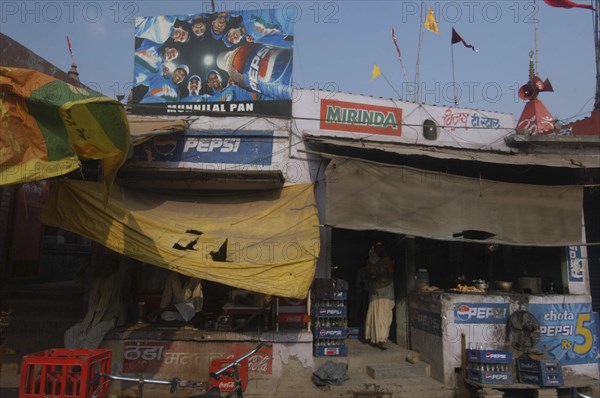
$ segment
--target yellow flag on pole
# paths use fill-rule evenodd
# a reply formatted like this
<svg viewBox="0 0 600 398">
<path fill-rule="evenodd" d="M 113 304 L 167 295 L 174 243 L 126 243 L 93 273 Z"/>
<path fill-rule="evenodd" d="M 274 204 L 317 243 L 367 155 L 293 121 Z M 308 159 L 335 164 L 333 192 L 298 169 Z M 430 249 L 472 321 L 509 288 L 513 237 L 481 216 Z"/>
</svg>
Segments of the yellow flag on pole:
<svg viewBox="0 0 600 398">
<path fill-rule="evenodd" d="M 372 77 L 371 80 L 373 80 L 382 74 L 382 73 L 379 67 L 375 64 L 374 65 L 372 73 Z"/>
<path fill-rule="evenodd" d="M 425 29 L 426 29 L 433 32 L 437 34 L 439 34 L 439 30 L 435 17 L 433 10 L 430 5 L 424 24 Z"/>
</svg>

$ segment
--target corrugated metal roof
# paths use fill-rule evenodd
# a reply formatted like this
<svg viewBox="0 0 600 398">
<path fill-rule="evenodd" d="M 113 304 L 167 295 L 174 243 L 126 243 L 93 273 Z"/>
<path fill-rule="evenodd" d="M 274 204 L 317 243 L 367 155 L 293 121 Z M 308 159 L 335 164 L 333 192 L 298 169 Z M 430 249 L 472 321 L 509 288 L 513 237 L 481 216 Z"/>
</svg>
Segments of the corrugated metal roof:
<svg viewBox="0 0 600 398">
<path fill-rule="evenodd" d="M 362 140 L 339 138 L 329 138 L 303 131 L 304 136 L 308 141 L 320 144 L 325 144 L 337 146 L 377 150 L 411 156 L 423 156 L 442 159 L 452 159 L 490 163 L 518 165 L 531 165 L 566 168 L 600 168 L 600 153 L 595 156 L 582 156 L 578 155 L 553 153 L 528 154 L 520 153 L 516 151 L 511 153 L 461 149 L 410 144 L 402 144 L 370 140 Z"/>
</svg>

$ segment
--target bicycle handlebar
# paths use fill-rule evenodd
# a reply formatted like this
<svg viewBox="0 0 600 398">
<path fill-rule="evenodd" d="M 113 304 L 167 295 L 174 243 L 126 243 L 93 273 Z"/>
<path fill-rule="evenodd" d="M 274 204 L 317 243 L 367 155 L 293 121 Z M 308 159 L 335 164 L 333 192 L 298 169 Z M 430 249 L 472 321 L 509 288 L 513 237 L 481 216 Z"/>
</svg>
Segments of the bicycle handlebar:
<svg viewBox="0 0 600 398">
<path fill-rule="evenodd" d="M 219 380 L 222 374 L 231 368 L 239 366 L 241 362 L 254 354 L 258 351 L 264 346 L 269 346 L 272 344 L 264 342 L 260 342 L 255 348 L 241 357 L 230 363 L 216 372 L 211 372 L 209 375 L 210 377 L 216 379 L 214 380 Z"/>
<path fill-rule="evenodd" d="M 112 380 L 121 381 L 135 382 L 143 384 L 145 383 L 149 384 L 168 385 L 174 385 L 179 384 L 180 380 L 176 378 L 169 380 L 163 380 L 149 379 L 129 377 L 120 376 L 109 374 L 103 372 L 99 372 L 95 377 L 103 376 L 108 378 Z"/>
</svg>

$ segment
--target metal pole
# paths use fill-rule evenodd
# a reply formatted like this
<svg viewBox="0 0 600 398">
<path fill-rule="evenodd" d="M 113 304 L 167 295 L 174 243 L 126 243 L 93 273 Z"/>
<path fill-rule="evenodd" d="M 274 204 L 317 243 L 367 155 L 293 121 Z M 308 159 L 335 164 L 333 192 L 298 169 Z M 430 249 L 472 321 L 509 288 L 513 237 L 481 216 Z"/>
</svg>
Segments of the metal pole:
<svg viewBox="0 0 600 398">
<path fill-rule="evenodd" d="M 600 110 L 600 26 L 600 0 L 595 0 L 595 11 L 593 11 L 593 17 L 594 41 L 595 45 L 596 65 L 596 86 L 595 101 L 593 110 L 595 111 Z M 593 6 L 594 0 L 592 0 L 592 4 Z"/>
<path fill-rule="evenodd" d="M 533 0 L 533 5 L 534 27 L 534 32 L 535 54 L 535 66 L 534 75 L 537 75 L 539 72 L 539 56 L 538 35 L 538 28 L 537 7 L 536 0 Z"/>
<path fill-rule="evenodd" d="M 457 88 L 456 86 L 455 71 L 454 52 L 454 46 L 455 45 L 451 44 L 451 50 L 452 70 L 453 87 L 454 93 L 454 106 L 458 106 Z"/>
<path fill-rule="evenodd" d="M 423 20 L 424 0 L 421 0 L 421 8 L 419 22 L 419 35 L 418 50 L 416 63 L 415 80 L 415 93 L 414 102 L 420 102 L 419 97 L 419 91 L 420 79 L 419 75 L 420 63 L 420 55 L 421 47 L 423 36 Z"/>
</svg>

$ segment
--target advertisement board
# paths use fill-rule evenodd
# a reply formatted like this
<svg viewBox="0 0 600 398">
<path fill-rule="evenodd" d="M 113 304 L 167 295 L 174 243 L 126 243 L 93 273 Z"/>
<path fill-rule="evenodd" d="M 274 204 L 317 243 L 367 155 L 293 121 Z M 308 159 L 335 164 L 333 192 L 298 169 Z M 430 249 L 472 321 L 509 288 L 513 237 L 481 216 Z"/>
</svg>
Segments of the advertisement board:
<svg viewBox="0 0 600 398">
<path fill-rule="evenodd" d="M 275 9 L 160 16 L 138 17 L 135 22 L 135 45 L 133 89 L 132 95 L 133 113 L 138 114 L 178 115 L 182 114 L 231 116 L 236 115 L 291 115 L 291 85 L 293 41 L 293 19 L 288 17 L 285 10 Z"/>
<path fill-rule="evenodd" d="M 528 309 L 536 318 L 540 325 L 540 337 L 537 347 L 564 365 L 591 363 L 597 361 L 598 352 L 597 317 L 592 311 L 591 303 L 558 303 L 554 304 L 529 304 Z"/>
<path fill-rule="evenodd" d="M 273 131 L 238 130 L 240 131 L 222 130 L 220 131 L 191 131 L 185 134 L 171 134 L 159 135 L 136 147 L 133 156 L 130 160 L 130 164 L 140 164 L 153 165 L 158 167 L 179 166 L 192 168 L 198 167 L 202 164 L 229 164 L 267 166 L 272 166 L 274 141 Z"/>
<path fill-rule="evenodd" d="M 335 130 L 364 133 L 365 134 L 388 135 L 400 136 L 402 131 L 402 109 L 394 107 L 372 105 L 348 102 L 329 99 L 321 99 L 320 120 L 320 128 L 323 130 Z"/>
</svg>

